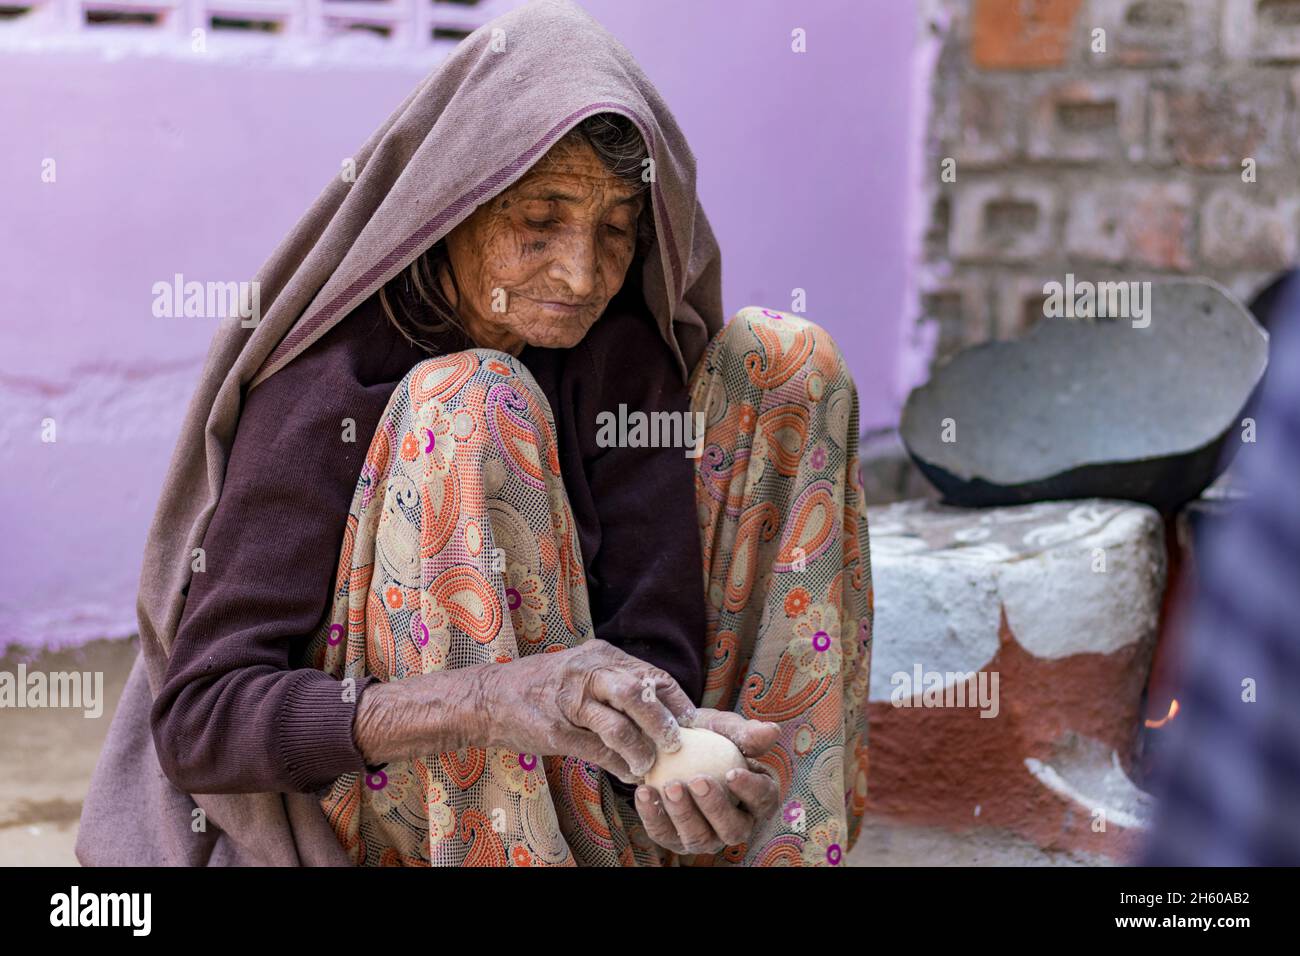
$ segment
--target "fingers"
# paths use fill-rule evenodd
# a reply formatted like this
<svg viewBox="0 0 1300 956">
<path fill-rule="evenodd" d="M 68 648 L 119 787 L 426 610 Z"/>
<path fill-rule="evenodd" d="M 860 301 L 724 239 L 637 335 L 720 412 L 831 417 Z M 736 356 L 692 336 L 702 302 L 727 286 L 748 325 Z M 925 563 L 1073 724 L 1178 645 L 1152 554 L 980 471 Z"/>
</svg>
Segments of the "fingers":
<svg viewBox="0 0 1300 956">
<path fill-rule="evenodd" d="M 626 784 L 639 784 L 643 775 L 634 774 L 624 758 L 611 748 L 595 733 L 580 729 L 575 731 L 571 740 L 566 741 L 565 752 L 589 763 L 594 764 L 611 773 Z"/>
<path fill-rule="evenodd" d="M 663 789 L 663 805 L 675 828 L 685 852 L 693 854 L 715 852 L 724 846 L 708 819 L 700 811 L 687 787 L 679 781 L 670 781 Z"/>
<path fill-rule="evenodd" d="M 646 786 L 639 786 L 635 794 L 635 801 L 637 809 L 648 836 L 657 844 L 679 854 L 685 852 L 675 827 L 664 806 L 662 798 L 653 788 Z"/>
<path fill-rule="evenodd" d="M 700 813 L 709 824 L 714 834 L 726 845 L 736 845 L 748 840 L 754 825 L 754 816 L 733 804 L 727 788 L 711 777 L 698 775 L 689 782 L 688 788 Z"/>
<path fill-rule="evenodd" d="M 603 662 L 612 672 L 626 674 L 635 681 L 639 696 L 646 696 L 649 689 L 681 725 L 689 726 L 695 715 L 695 705 L 670 674 L 600 639 L 592 639 L 582 646 L 587 652 Z M 647 688 L 646 681 L 653 681 L 653 687 Z"/>
<path fill-rule="evenodd" d="M 733 769 L 727 773 L 727 786 L 740 800 L 745 809 L 757 820 L 765 819 L 775 812 L 780 798 L 779 788 L 771 776 L 765 773 L 748 770 Z"/>
<path fill-rule="evenodd" d="M 635 795 L 636 805 L 648 835 L 656 843 L 678 853 L 714 853 L 726 847 L 744 843 L 750 838 L 757 819 L 762 819 L 775 811 L 779 798 L 779 789 L 770 776 L 752 771 L 732 770 L 726 789 L 708 776 L 693 777 L 688 787 L 680 781 L 670 781 L 661 794 L 650 786 L 639 786 Z M 727 793 L 727 787 L 742 800 L 742 808 L 733 805 Z"/>
<path fill-rule="evenodd" d="M 580 726 L 595 734 L 609 750 L 622 759 L 631 773 L 638 778 L 643 777 L 653 765 L 657 754 L 654 742 L 638 725 L 618 710 L 592 697 L 587 697 L 579 708 L 575 721 Z"/>
<path fill-rule="evenodd" d="M 653 763 L 656 746 L 670 752 L 680 747 L 680 727 L 673 714 L 660 698 L 657 684 L 652 676 L 638 674 L 628 669 L 604 667 L 594 672 L 590 687 L 591 693 L 595 698 L 627 716 L 650 741 L 650 764 L 646 764 L 645 771 Z"/>
<path fill-rule="evenodd" d="M 681 726 L 692 726 L 698 710 L 690 698 L 672 676 L 656 668 L 649 668 L 649 675 L 643 675 L 642 680 L 654 679 L 656 696 L 673 715 Z"/>
<path fill-rule="evenodd" d="M 700 708 L 694 726 L 709 729 L 728 738 L 748 757 L 758 756 L 770 750 L 780 737 L 780 725 L 773 722 L 748 719 L 732 711 L 721 711 L 709 708 Z"/>
</svg>

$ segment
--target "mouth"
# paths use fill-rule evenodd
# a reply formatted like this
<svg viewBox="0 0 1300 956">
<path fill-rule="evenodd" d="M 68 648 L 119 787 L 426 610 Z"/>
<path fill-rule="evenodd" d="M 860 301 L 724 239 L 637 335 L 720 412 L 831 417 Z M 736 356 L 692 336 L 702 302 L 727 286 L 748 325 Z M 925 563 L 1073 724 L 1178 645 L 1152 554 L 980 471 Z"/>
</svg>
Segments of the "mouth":
<svg viewBox="0 0 1300 956">
<path fill-rule="evenodd" d="M 576 315 L 583 311 L 583 306 L 554 301 L 536 300 L 538 305 L 544 309 L 559 315 Z"/>
<path fill-rule="evenodd" d="M 546 300 L 524 296 L 540 308 L 557 316 L 571 316 L 580 314 L 586 310 L 587 305 L 582 303 L 570 303 L 558 300 Z"/>
</svg>

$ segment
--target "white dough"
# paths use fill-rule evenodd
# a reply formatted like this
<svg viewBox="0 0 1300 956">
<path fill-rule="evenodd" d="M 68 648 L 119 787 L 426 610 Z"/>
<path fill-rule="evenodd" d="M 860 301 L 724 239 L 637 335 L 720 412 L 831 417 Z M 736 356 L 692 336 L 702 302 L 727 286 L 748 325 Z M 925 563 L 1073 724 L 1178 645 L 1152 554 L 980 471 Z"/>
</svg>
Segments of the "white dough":
<svg viewBox="0 0 1300 956">
<path fill-rule="evenodd" d="M 725 775 L 731 768 L 748 769 L 748 765 L 741 751 L 726 737 L 707 729 L 682 727 L 681 732 L 681 749 L 671 753 L 659 752 L 655 763 L 645 777 L 646 784 L 660 791 L 670 781 L 677 780 L 685 784 L 698 775 L 711 775 L 728 791 Z"/>
</svg>

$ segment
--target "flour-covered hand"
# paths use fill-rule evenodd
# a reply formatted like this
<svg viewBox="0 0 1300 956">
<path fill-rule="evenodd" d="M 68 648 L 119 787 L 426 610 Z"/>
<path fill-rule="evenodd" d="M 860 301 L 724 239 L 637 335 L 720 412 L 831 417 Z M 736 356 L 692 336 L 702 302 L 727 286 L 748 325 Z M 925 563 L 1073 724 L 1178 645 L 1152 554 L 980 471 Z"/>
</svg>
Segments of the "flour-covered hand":
<svg viewBox="0 0 1300 956">
<path fill-rule="evenodd" d="M 688 781 L 669 781 L 661 793 L 647 784 L 637 788 L 635 804 L 648 834 L 656 843 L 678 854 L 712 853 L 748 841 L 757 822 L 768 818 L 776 811 L 779 800 L 779 789 L 776 782 L 756 759 L 774 746 L 781 732 L 777 723 L 747 719 L 733 712 L 700 707 L 689 726 L 711 730 L 730 739 L 745 756 L 750 770 L 729 770 L 724 786 L 710 776 L 700 775 Z M 733 804 L 732 794 L 740 802 Z"/>
<path fill-rule="evenodd" d="M 680 746 L 680 722 L 692 720 L 697 709 L 675 680 L 665 671 L 628 654 L 605 641 L 593 638 L 574 648 L 555 653 L 542 653 L 482 669 L 476 710 L 483 723 L 476 733 L 481 746 L 498 746 L 539 755 L 567 754 L 597 765 L 629 784 L 637 782 L 653 765 L 658 749 L 675 750 Z"/>
</svg>

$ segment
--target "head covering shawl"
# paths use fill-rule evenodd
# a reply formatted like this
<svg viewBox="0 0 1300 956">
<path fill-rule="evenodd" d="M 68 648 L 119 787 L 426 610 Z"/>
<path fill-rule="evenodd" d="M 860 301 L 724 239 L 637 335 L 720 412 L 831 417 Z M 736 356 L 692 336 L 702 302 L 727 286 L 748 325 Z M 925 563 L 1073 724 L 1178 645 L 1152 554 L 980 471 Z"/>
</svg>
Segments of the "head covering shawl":
<svg viewBox="0 0 1300 956">
<path fill-rule="evenodd" d="M 356 181 L 335 177 L 256 275 L 262 315 L 251 330 L 233 322 L 217 331 L 182 427 L 146 544 L 138 601 L 141 654 L 123 695 L 83 811 L 77 851 L 82 863 L 348 863 L 312 794 L 267 793 L 188 796 L 172 787 L 159 770 L 149 727 L 149 705 L 161 685 L 185 600 L 192 550 L 200 546 L 219 499 L 245 391 L 275 374 L 482 204 L 516 181 L 563 135 L 591 114 L 616 111 L 638 126 L 654 163 L 650 197 L 658 245 L 644 259 L 641 283 L 647 304 L 685 379 L 722 323 L 719 250 L 696 196 L 694 156 L 663 100 L 624 47 L 570 0 L 536 0 L 477 29 L 417 87 L 355 154 Z M 198 805 L 225 836 L 199 848 L 186 808 Z"/>
</svg>

